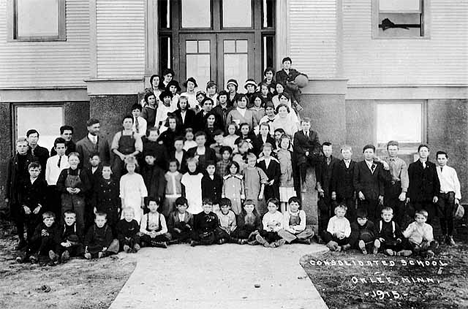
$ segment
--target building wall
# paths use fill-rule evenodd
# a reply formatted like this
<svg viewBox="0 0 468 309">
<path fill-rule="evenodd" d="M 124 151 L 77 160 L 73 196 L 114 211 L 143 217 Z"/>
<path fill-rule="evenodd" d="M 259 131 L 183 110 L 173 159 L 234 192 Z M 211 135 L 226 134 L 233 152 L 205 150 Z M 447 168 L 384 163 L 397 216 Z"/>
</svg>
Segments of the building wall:
<svg viewBox="0 0 468 309">
<path fill-rule="evenodd" d="M 89 0 L 66 0 L 66 41 L 50 42 L 7 42 L 7 13 L 7 1 L 0 1 L 0 88 L 21 87 L 49 87 L 72 86 L 84 86 L 84 79 L 89 78 Z"/>
<path fill-rule="evenodd" d="M 146 33 L 145 24 L 145 0 L 95 0 L 96 4 L 96 52 L 97 74 L 96 78 L 143 78 L 145 71 L 145 37 Z"/>
<path fill-rule="evenodd" d="M 312 1 L 296 0 L 289 0 L 288 14 L 283 17 L 288 19 L 288 35 L 287 42 L 288 46 L 287 50 L 293 61 L 293 66 L 300 71 L 305 73 L 311 78 L 322 78 L 335 77 L 337 72 L 337 39 L 337 13 L 336 0 L 316 0 Z M 281 55 L 282 58 L 287 55 Z"/>
<path fill-rule="evenodd" d="M 370 0 L 343 0 L 343 57 L 345 77 L 349 78 L 349 84 L 397 84 L 401 85 L 416 84 L 468 84 L 468 42 L 466 34 L 468 29 L 468 1 L 459 0 L 455 1 L 431 0 L 431 6 L 430 39 L 372 39 L 371 19 L 372 13 Z"/>
</svg>

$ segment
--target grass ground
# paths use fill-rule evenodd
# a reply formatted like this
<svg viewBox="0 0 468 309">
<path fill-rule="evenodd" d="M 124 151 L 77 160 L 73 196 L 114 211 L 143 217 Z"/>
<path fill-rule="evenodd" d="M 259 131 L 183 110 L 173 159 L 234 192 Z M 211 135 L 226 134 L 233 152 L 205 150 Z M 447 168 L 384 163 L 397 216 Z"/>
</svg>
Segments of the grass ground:
<svg viewBox="0 0 468 309">
<path fill-rule="evenodd" d="M 407 258 L 403 257 L 391 257 L 380 254 L 376 255 L 370 254 L 364 255 L 356 250 L 352 250 L 345 252 L 329 252 L 320 256 L 306 256 L 302 259 L 301 264 L 330 309 L 373 308 L 401 308 L 430 309 L 468 308 L 468 238 L 468 227 L 458 222 L 456 240 L 457 246 L 451 247 L 444 244 L 437 249 L 435 258 L 428 260 L 415 256 Z M 432 265 L 420 265 L 421 261 L 425 263 L 428 262 Z M 326 260 L 331 265 L 324 265 Z"/>
<path fill-rule="evenodd" d="M 10 234 L 10 227 L 8 223 L 0 220 L 0 308 L 5 309 L 31 308 L 38 309 L 48 308 L 67 309 L 89 309 L 108 308 L 126 282 L 136 265 L 135 259 L 130 255 L 121 254 L 117 256 L 91 261 L 75 258 L 67 263 L 52 267 L 35 264 L 18 264 L 15 260 L 18 253 L 13 249 L 17 243 L 16 237 Z"/>
</svg>

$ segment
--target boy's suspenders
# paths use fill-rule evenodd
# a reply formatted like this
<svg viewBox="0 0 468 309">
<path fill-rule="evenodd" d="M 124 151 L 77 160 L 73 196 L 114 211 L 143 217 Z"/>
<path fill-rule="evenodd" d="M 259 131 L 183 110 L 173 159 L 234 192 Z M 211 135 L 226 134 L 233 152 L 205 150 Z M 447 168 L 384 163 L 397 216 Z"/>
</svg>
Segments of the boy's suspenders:
<svg viewBox="0 0 468 309">
<path fill-rule="evenodd" d="M 395 223 L 392 219 L 391 224 L 392 222 L 392 233 L 394 238 L 396 237 L 395 233 L 396 229 Z M 381 220 L 379 222 L 379 234 L 381 233 L 383 226 L 383 224 Z"/>
<path fill-rule="evenodd" d="M 159 212 L 158 215 L 159 213 L 158 218 L 158 231 L 157 231 L 158 233 L 161 229 L 162 231 L 161 222 L 161 215 Z M 149 212 L 147 215 L 147 226 L 146 228 L 148 232 L 150 232 L 149 227 Z"/>
</svg>

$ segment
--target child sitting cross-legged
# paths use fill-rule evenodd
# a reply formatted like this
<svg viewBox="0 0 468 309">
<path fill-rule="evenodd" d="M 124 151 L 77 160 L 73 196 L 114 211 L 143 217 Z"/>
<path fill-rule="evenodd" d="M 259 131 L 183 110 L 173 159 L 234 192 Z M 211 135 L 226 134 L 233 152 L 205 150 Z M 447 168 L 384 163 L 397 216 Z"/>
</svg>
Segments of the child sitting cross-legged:
<svg viewBox="0 0 468 309">
<path fill-rule="evenodd" d="M 261 217 L 256 210 L 254 201 L 249 199 L 245 201 L 242 212 L 237 216 L 237 227 L 231 235 L 231 241 L 243 244 L 247 243 L 251 245 L 256 245 L 258 243 L 255 238 L 259 233 L 262 228 L 262 221 Z"/>
<path fill-rule="evenodd" d="M 171 239 L 171 236 L 168 231 L 165 218 L 162 214 L 158 212 L 159 205 L 157 203 L 155 198 L 152 197 L 148 199 L 148 206 L 149 212 L 142 217 L 140 229 L 141 241 L 143 247 L 156 247 L 167 248 L 168 243 Z"/>
<path fill-rule="evenodd" d="M 193 223 L 193 215 L 187 211 L 188 205 L 187 199 L 184 197 L 178 197 L 175 201 L 176 210 L 172 212 L 169 216 L 168 221 L 168 229 L 172 239 L 171 243 L 179 243 L 190 242 L 192 233 Z"/>
<path fill-rule="evenodd" d="M 85 252 L 84 257 L 87 259 L 96 258 L 102 258 L 112 254 L 117 254 L 119 250 L 119 245 L 118 240 L 113 238 L 113 233 L 111 228 L 107 223 L 107 214 L 102 212 L 96 212 L 95 217 L 94 224 L 90 227 L 84 239 Z"/>
<path fill-rule="evenodd" d="M 351 234 L 349 240 L 351 247 L 355 248 L 359 248 L 363 254 L 367 254 L 368 251 L 373 253 L 374 242 L 376 238 L 377 233 L 375 229 L 375 226 L 372 221 L 369 221 L 367 217 L 367 211 L 364 209 L 358 209 L 357 213 L 357 217 L 356 221 L 351 224 Z"/>
<path fill-rule="evenodd" d="M 407 250 L 398 251 L 398 255 L 408 256 L 413 253 L 418 254 L 425 258 L 430 258 L 434 257 L 434 250 L 438 247 L 438 243 L 434 239 L 433 234 L 433 230 L 432 226 L 426 223 L 428 215 L 427 211 L 423 210 L 415 212 L 415 222 L 410 223 L 406 230 L 403 232 L 403 236 L 408 239 L 408 242 L 404 244 Z"/>
<path fill-rule="evenodd" d="M 76 214 L 73 210 L 68 210 L 64 212 L 64 222 L 63 226 L 59 229 L 57 234 L 59 242 L 55 252 L 59 258 L 59 262 L 64 263 L 68 261 L 72 257 L 82 256 L 84 252 L 83 243 L 83 235 L 82 230 L 77 227 L 76 218 Z"/>
<path fill-rule="evenodd" d="M 350 248 L 349 241 L 349 237 L 351 233 L 351 228 L 350 224 L 348 220 L 345 216 L 347 209 L 346 205 L 340 204 L 335 209 L 335 215 L 329 220 L 327 228 L 323 233 L 323 238 L 328 248 L 332 251 L 337 251 L 346 250 Z"/>
<path fill-rule="evenodd" d="M 284 214 L 284 228 L 277 233 L 288 243 L 297 243 L 310 244 L 314 233 L 312 229 L 306 226 L 306 214 L 304 210 L 300 209 L 301 205 L 301 200 L 297 197 L 291 197 L 288 201 L 288 210 Z"/>
<path fill-rule="evenodd" d="M 35 229 L 33 235 L 29 244 L 27 245 L 26 250 L 24 255 L 16 258 L 16 262 L 23 263 L 29 260 L 32 263 L 38 263 L 40 255 L 49 255 L 49 259 L 50 259 L 48 264 L 53 265 L 55 261 L 57 256 L 54 251 L 56 246 L 56 237 L 57 230 L 55 222 L 55 214 L 49 211 L 42 214 L 42 221 Z"/>
<path fill-rule="evenodd" d="M 403 242 L 404 238 L 401 231 L 399 226 L 393 219 L 393 209 L 389 207 L 385 207 L 381 212 L 381 218 L 377 225 L 377 231 L 378 233 L 377 238 L 374 243 L 374 255 L 378 252 L 380 248 L 389 256 L 395 255 L 403 249 Z"/>
<path fill-rule="evenodd" d="M 117 223 L 116 228 L 117 238 L 119 241 L 120 249 L 128 253 L 135 253 L 139 251 L 140 247 L 139 226 L 138 222 L 134 218 L 134 209 L 131 207 L 126 207 L 122 212 L 123 218 Z"/>
<path fill-rule="evenodd" d="M 219 221 L 217 215 L 213 211 L 213 202 L 209 199 L 204 199 L 202 202 L 202 212 L 194 216 L 194 221 L 192 237 L 191 246 L 202 245 L 210 245 L 214 244 L 217 240 L 216 235 L 216 231 L 219 226 Z"/>
<path fill-rule="evenodd" d="M 279 205 L 279 200 L 275 198 L 272 198 L 267 201 L 268 212 L 264 215 L 262 220 L 263 228 L 259 235 L 256 235 L 256 239 L 259 243 L 265 247 L 269 247 L 273 248 L 282 246 L 286 242 L 277 233 L 283 228 L 283 224 L 284 218 L 282 213 L 278 211 Z"/>
<path fill-rule="evenodd" d="M 220 226 L 216 229 L 216 237 L 219 244 L 222 244 L 231 241 L 231 235 L 236 228 L 237 227 L 236 216 L 231 209 L 231 201 L 226 198 L 222 198 L 219 205 L 220 209 L 215 213 L 218 217 Z"/>
</svg>

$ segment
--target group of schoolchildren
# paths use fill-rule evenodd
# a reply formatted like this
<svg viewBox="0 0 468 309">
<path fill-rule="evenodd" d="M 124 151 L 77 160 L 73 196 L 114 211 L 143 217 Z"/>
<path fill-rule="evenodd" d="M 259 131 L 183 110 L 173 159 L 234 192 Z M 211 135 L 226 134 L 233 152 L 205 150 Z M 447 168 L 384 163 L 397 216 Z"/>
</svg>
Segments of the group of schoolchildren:
<svg viewBox="0 0 468 309">
<path fill-rule="evenodd" d="M 342 160 L 331 157 L 331 146 L 323 144 L 325 160 L 321 164 L 323 173 L 318 177 L 319 205 L 319 229 L 324 242 L 331 251 L 347 250 L 351 248 L 360 250 L 363 254 L 383 252 L 388 255 L 409 256 L 415 254 L 430 259 L 441 241 L 449 245 L 455 245 L 453 237 L 454 213 L 461 200 L 460 185 L 455 169 L 447 166 L 448 154 L 439 150 L 436 155 L 437 165 L 429 161 L 429 146 L 423 144 L 418 147 L 419 159 L 408 166 L 402 159 L 397 156 L 399 148 L 398 142 L 390 141 L 387 145 L 388 158 L 382 159 L 375 156 L 375 147 L 367 144 L 363 149 L 364 161 L 356 162 L 351 160 L 352 151 L 348 145 L 341 148 Z M 440 220 L 442 234 L 439 242 L 435 240 L 431 224 L 437 216 Z M 332 208 L 334 208 L 334 216 L 328 219 Z M 409 217 L 413 217 L 414 221 L 410 223 Z M 325 182 L 326 188 L 322 186 Z"/>
<path fill-rule="evenodd" d="M 166 248 L 174 243 L 189 243 L 193 246 L 232 243 L 278 247 L 286 243 L 310 243 L 314 233 L 306 224 L 306 214 L 301 208 L 301 193 L 306 192 L 307 168 L 315 167 L 319 197 L 319 233 L 315 236 L 318 241 L 323 240 L 331 250 L 345 250 L 351 247 L 376 253 L 381 250 L 390 255 L 421 251 L 431 254 L 435 245 L 430 226 L 425 221 L 439 215 L 447 242 L 453 243 L 453 216 L 450 211 L 460 200 L 460 187 L 454 170 L 444 164 L 444 174 L 428 161 L 429 147 L 423 144 L 418 150 L 420 158 L 407 169 L 405 162 L 397 157 L 398 143 L 391 141 L 387 147 L 390 157 L 388 162 L 376 159 L 373 145 L 364 146 L 364 161 L 354 163 L 350 146 L 342 146 L 342 161 L 332 157 L 332 144 L 328 142 L 321 144 L 309 118 L 300 116 L 300 91 L 294 80 L 300 72 L 291 68 L 291 58 L 284 58 L 282 69 L 275 74 L 271 67 L 264 71 L 265 80 L 258 84 L 250 78 L 245 84 L 246 94 L 239 94 L 237 80 L 228 80 L 227 91 L 217 92 L 217 85 L 210 80 L 205 91 L 195 91 L 198 85 L 193 77 L 184 82 L 187 91 L 182 94 L 171 69 L 165 70 L 162 81 L 158 75 L 153 75 L 142 103 L 132 106 L 131 114 L 123 118 L 121 131 L 117 132 L 110 144 L 100 133 L 100 122 L 96 119 L 87 120 L 88 135 L 75 144 L 72 140 L 73 127 L 63 126 L 51 152 L 38 145 L 39 133 L 34 128 L 16 142 L 16 152 L 10 161 L 7 184 L 7 198 L 20 238 L 17 248 L 26 250 L 17 260 L 37 262 L 39 254 L 48 255 L 50 265 L 65 262 L 72 256 L 83 256 L 88 259 L 104 257 L 121 251 L 134 252 L 145 246 Z M 397 221 L 404 217 L 407 193 L 416 214 L 416 222 L 400 233 L 401 222 L 391 221 L 395 211 Z M 375 218 L 382 209 L 382 220 L 378 223 Z"/>
</svg>

